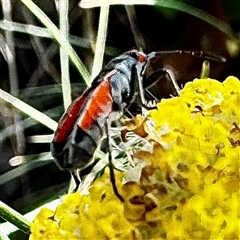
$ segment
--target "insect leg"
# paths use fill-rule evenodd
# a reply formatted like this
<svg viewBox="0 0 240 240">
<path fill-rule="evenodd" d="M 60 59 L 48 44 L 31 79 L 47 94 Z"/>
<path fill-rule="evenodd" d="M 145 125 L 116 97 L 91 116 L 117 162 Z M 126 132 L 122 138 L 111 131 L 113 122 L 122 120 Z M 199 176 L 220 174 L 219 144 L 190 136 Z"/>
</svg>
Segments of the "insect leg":
<svg viewBox="0 0 240 240">
<path fill-rule="evenodd" d="M 180 94 L 180 87 L 177 82 L 175 76 L 174 72 L 171 69 L 163 68 L 158 71 L 154 73 L 147 78 L 143 81 L 144 94 L 149 98 L 156 102 L 159 102 L 159 100 L 152 94 L 150 89 L 156 85 L 159 81 L 165 77 L 166 77 L 166 80 L 170 82 L 172 95 L 175 96 L 179 96 Z M 150 107 L 146 108 L 149 109 L 149 108 Z"/>
<path fill-rule="evenodd" d="M 177 82 L 173 73 L 170 69 L 164 69 L 166 74 L 167 74 L 171 82 L 175 92 L 174 91 L 174 95 L 176 94 L 177 96 L 181 95 L 179 94 L 180 88 Z"/>
<path fill-rule="evenodd" d="M 148 102 L 145 97 L 143 83 L 143 73 L 141 69 L 142 67 L 141 65 L 137 65 L 136 67 L 132 69 L 134 78 L 134 93 L 132 98 L 132 102 L 138 102 L 140 106 L 144 107 L 144 108 L 149 110 L 151 109 L 155 109 L 155 107 L 150 106 L 149 107 Z"/>
<path fill-rule="evenodd" d="M 80 185 L 81 182 L 79 172 L 78 170 L 75 170 L 71 171 L 71 174 L 73 178 L 76 185 L 72 192 L 75 193 L 78 189 Z"/>
<path fill-rule="evenodd" d="M 107 141 L 109 152 L 108 156 L 109 164 L 110 182 L 111 181 L 114 193 L 119 199 L 122 202 L 124 202 L 124 199 L 118 191 L 116 184 L 114 170 L 114 166 L 112 161 L 111 146 L 110 137 L 109 128 L 110 124 L 109 126 L 109 120 L 108 118 L 105 124 L 107 139 Z"/>
</svg>

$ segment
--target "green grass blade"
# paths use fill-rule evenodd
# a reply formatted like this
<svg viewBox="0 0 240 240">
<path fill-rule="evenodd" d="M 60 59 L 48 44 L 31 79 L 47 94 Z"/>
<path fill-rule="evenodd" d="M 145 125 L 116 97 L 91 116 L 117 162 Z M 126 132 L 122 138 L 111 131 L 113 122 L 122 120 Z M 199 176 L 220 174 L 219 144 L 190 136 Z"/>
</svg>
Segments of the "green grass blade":
<svg viewBox="0 0 240 240">
<path fill-rule="evenodd" d="M 0 217 L 16 226 L 17 227 L 22 231 L 27 234 L 30 234 L 30 222 L 26 219 L 19 213 L 15 211 L 15 210 L 11 208 L 1 201 L 0 202 Z"/>
<path fill-rule="evenodd" d="M 80 3 L 80 7 L 85 8 L 99 7 L 107 4 L 110 5 L 153 5 L 161 7 L 168 8 L 184 12 L 196 17 L 206 22 L 215 27 L 227 35 L 231 38 L 234 38 L 234 34 L 231 28 L 228 24 L 221 20 L 213 16 L 202 10 L 181 2 L 172 0 L 93 0 L 82 0 Z"/>
<path fill-rule="evenodd" d="M 10 22 L 6 20 L 0 20 L 0 29 L 28 34 L 35 36 L 47 38 L 53 38 L 51 34 L 49 32 L 47 28 L 36 26 L 30 24 L 26 24 L 14 22 Z M 83 48 L 88 49 L 90 49 L 91 46 L 95 44 L 87 39 L 72 35 L 69 34 L 69 40 L 70 44 Z M 106 46 L 105 50 L 105 54 L 112 56 L 120 55 L 121 51 L 120 50 L 112 47 Z M 3 37 L 1 39 L 1 34 L 0 37 L 0 48 Z M 3 56 L 6 58 L 8 57 Z"/>
<path fill-rule="evenodd" d="M 60 55 L 61 75 L 61 80 L 62 86 L 63 98 L 64 108 L 67 109 L 71 102 L 71 87 L 69 71 L 69 57 L 68 52 L 66 52 L 61 46 L 60 51 Z M 59 9 L 60 29 L 60 33 L 62 37 L 66 41 L 68 41 L 68 34 L 69 30 L 68 21 L 68 4 L 69 4 L 68 0 L 60 0 L 59 3 Z"/>
<path fill-rule="evenodd" d="M 5 233 L 1 233 L 0 238 L 0 240 L 10 240 L 10 239 Z M 0 225 L 0 227 L 1 227 L 1 226 Z"/>
<path fill-rule="evenodd" d="M 153 5 L 157 2 L 154 0 L 82 0 L 81 2 L 80 0 L 79 6 L 83 8 L 87 8 L 100 7 L 106 5 Z"/>
<path fill-rule="evenodd" d="M 102 69 L 104 53 L 105 52 L 105 48 L 107 33 L 108 20 L 109 12 L 109 5 L 105 5 L 107 6 L 102 6 L 100 10 L 100 14 L 99 23 L 97 39 L 93 65 L 92 74 L 92 79 L 97 76 L 97 75 L 100 71 Z"/>
<path fill-rule="evenodd" d="M 25 155 L 25 159 L 20 159 L 21 162 L 22 160 L 22 165 L 19 166 L 1 175 L 0 176 L 0 186 L 1 186 L 9 182 L 30 172 L 31 170 L 39 168 L 49 164 L 53 163 L 53 160 L 51 155 L 48 151 L 48 153 L 43 153 L 34 155 L 26 156 Z M 15 159 L 10 159 L 10 163 L 13 165 L 14 160 L 15 162 L 18 161 L 15 156 Z M 18 156 L 19 158 L 21 157 L 19 156 Z"/>
<path fill-rule="evenodd" d="M 41 123 L 54 131 L 55 131 L 57 127 L 57 123 L 49 117 L 41 112 L 37 110 L 29 105 L 1 89 L 0 90 L 0 98 L 9 103 L 21 111 L 25 113 L 37 121 Z"/>
<path fill-rule="evenodd" d="M 44 25 L 45 25 L 51 34 L 54 38 L 65 51 L 68 52 L 70 58 L 75 65 L 79 71 L 84 80 L 87 85 L 90 85 L 90 76 L 87 70 L 82 62 L 68 41 L 65 40 L 61 35 L 59 30 L 46 15 L 35 3 L 30 0 L 20 0 Z"/>
</svg>

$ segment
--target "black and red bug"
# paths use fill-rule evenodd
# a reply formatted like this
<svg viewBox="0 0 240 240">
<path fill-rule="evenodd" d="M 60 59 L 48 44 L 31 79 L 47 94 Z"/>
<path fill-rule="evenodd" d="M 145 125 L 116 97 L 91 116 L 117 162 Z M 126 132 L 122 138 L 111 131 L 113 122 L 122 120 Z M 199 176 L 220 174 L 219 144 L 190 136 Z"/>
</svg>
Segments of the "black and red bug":
<svg viewBox="0 0 240 240">
<path fill-rule="evenodd" d="M 94 163 L 93 155 L 105 132 L 107 119 L 112 118 L 115 113 L 123 111 L 125 106 L 130 102 L 134 101 L 135 98 L 140 97 L 142 104 L 145 104 L 142 94 L 138 95 L 138 93 L 143 91 L 142 86 L 142 78 L 144 74 L 150 58 L 154 57 L 154 53 L 147 55 L 136 50 L 132 50 L 123 54 L 109 62 L 100 73 L 93 81 L 91 86 L 78 98 L 70 105 L 66 112 L 60 120 L 51 145 L 51 152 L 58 166 L 62 169 L 69 170 L 73 175 L 78 188 L 80 181 L 74 170 L 82 170 Z"/>
<path fill-rule="evenodd" d="M 107 121 L 117 113 L 123 111 L 125 107 L 135 102 L 143 106 L 147 107 L 145 98 L 148 94 L 148 88 L 152 85 L 158 83 L 160 79 L 166 75 L 170 81 L 172 88 L 172 95 L 178 95 L 179 87 L 174 75 L 174 71 L 166 68 L 162 68 L 143 82 L 143 78 L 147 67 L 150 60 L 158 55 L 169 55 L 173 54 L 198 56 L 215 61 L 224 62 L 224 58 L 211 54 L 206 54 L 202 52 L 180 51 L 182 50 L 154 52 L 147 55 L 136 50 L 132 50 L 121 55 L 115 58 L 107 64 L 99 74 L 93 81 L 91 86 L 78 98 L 70 105 L 66 112 L 60 120 L 51 145 L 51 152 L 58 166 L 62 169 L 69 170 L 72 174 L 76 183 L 75 191 L 80 183 L 79 175 L 76 171 L 82 171 L 94 163 L 93 154 L 100 143 L 106 131 Z M 114 181 L 113 170 L 110 166 L 110 176 L 113 183 L 113 190 L 118 197 L 123 200 L 117 190 Z"/>
</svg>

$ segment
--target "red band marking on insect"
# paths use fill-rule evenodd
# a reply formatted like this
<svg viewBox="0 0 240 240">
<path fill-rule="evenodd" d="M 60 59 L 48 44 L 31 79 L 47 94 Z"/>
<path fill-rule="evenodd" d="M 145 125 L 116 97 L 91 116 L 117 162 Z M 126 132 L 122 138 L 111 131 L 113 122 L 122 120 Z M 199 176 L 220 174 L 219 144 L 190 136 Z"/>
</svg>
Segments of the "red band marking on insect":
<svg viewBox="0 0 240 240">
<path fill-rule="evenodd" d="M 107 118 L 112 111 L 112 107 L 113 101 L 111 93 L 111 88 L 110 84 L 109 79 L 112 76 L 117 73 L 117 70 L 113 70 L 104 77 L 102 82 L 91 92 L 87 103 L 85 107 L 86 108 L 85 113 L 81 115 L 79 120 L 78 122 L 78 126 L 85 131 L 89 130 L 95 120 L 100 117 L 101 119 Z"/>
<path fill-rule="evenodd" d="M 140 62 L 146 62 L 147 58 L 147 57 L 144 53 L 140 53 L 139 51 L 138 60 Z"/>
<path fill-rule="evenodd" d="M 80 110 L 88 95 L 90 91 L 90 89 L 87 89 L 81 96 L 74 100 L 68 108 L 66 112 L 60 120 L 54 138 L 53 142 L 66 142 L 69 135 L 72 131 L 75 123 L 76 123 L 78 116 Z"/>
</svg>

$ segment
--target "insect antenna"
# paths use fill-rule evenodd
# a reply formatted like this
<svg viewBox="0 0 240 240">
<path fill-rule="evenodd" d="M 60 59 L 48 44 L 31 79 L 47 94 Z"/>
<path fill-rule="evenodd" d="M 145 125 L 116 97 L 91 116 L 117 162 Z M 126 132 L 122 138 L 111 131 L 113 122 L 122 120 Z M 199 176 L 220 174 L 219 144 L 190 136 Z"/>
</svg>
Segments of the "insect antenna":
<svg viewBox="0 0 240 240">
<path fill-rule="evenodd" d="M 202 51 L 197 51 L 179 50 L 169 50 L 167 51 L 159 51 L 155 52 L 155 56 L 160 55 L 178 54 L 183 55 L 189 55 L 197 57 L 202 57 L 208 60 L 211 60 L 217 62 L 221 62 L 223 63 L 227 61 L 225 57 L 216 54 L 210 53 L 206 53 Z"/>
</svg>

